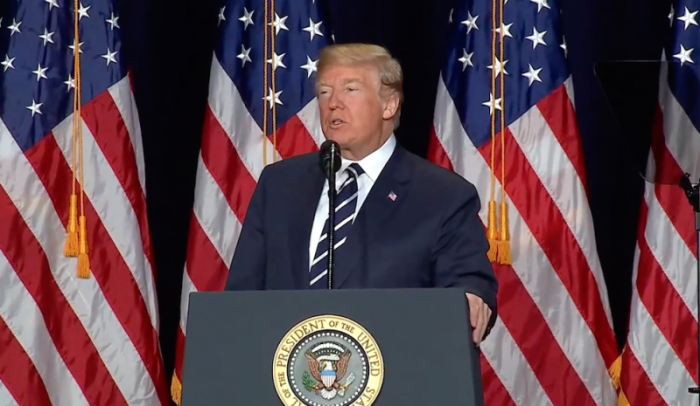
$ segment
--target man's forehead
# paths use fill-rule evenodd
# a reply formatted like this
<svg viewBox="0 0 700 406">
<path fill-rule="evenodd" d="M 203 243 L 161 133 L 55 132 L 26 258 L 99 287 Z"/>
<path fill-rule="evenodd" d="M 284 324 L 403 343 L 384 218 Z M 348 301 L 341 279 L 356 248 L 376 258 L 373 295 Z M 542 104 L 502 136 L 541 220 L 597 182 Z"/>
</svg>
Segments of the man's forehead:
<svg viewBox="0 0 700 406">
<path fill-rule="evenodd" d="M 369 80 L 370 71 L 364 67 L 346 66 L 340 66 L 336 67 L 330 67 L 319 76 L 317 80 L 319 84 L 327 84 L 338 83 L 343 84 L 357 82 L 363 83 Z"/>
<path fill-rule="evenodd" d="M 318 83 L 322 85 L 337 83 L 341 84 L 354 83 L 361 83 L 365 82 L 365 78 L 361 75 L 345 75 L 342 74 L 338 75 L 324 75 L 318 78 Z"/>
</svg>

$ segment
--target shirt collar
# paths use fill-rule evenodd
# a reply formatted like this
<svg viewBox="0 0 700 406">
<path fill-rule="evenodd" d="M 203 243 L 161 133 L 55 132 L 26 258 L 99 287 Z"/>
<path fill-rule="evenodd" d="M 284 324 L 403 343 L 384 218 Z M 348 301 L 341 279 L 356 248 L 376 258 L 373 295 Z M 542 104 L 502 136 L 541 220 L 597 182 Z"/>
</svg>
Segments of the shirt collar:
<svg viewBox="0 0 700 406">
<path fill-rule="evenodd" d="M 392 133 L 385 143 L 378 149 L 359 161 L 353 161 L 343 158 L 340 170 L 339 169 L 338 175 L 343 174 L 345 170 L 350 164 L 355 163 L 359 164 L 372 182 L 375 182 L 394 151 L 396 144 L 396 139 L 394 134 Z"/>
</svg>

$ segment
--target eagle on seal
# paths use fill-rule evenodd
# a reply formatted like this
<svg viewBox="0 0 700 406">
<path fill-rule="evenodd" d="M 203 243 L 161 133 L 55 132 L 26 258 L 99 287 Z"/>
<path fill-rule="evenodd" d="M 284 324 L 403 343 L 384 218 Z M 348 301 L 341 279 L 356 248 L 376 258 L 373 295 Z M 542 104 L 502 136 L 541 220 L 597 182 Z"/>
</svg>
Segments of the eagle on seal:
<svg viewBox="0 0 700 406">
<path fill-rule="evenodd" d="M 335 362 L 325 357 L 318 357 L 327 359 L 317 359 L 311 351 L 304 352 L 306 357 L 311 375 L 317 382 L 311 389 L 315 392 L 321 392 L 321 396 L 327 399 L 335 397 L 336 393 L 343 396 L 345 390 L 350 384 L 354 378 L 354 374 L 351 374 L 345 384 L 338 383 L 346 374 L 351 354 L 350 350 L 345 350 L 338 358 Z"/>
</svg>

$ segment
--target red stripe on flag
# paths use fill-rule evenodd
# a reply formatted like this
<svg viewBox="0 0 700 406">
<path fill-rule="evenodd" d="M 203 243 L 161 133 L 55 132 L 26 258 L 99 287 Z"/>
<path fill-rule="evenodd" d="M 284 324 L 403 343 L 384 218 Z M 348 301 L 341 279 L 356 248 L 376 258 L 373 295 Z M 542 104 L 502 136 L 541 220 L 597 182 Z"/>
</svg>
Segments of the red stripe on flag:
<svg viewBox="0 0 700 406">
<path fill-rule="evenodd" d="M 640 215 L 638 239 L 640 253 L 636 285 L 641 301 L 647 309 L 652 319 L 695 381 L 698 382 L 698 361 L 697 357 L 698 345 L 697 340 L 688 339 L 688 337 L 697 337 L 698 331 L 698 324 L 690 311 L 674 287 L 649 247 L 644 233 L 648 219 L 648 208 L 647 203 L 643 202 L 640 208 Z"/>
<path fill-rule="evenodd" d="M 318 150 L 318 146 L 306 128 L 297 115 L 292 115 L 277 131 L 275 137 L 272 133 L 268 136 L 271 142 L 275 145 L 278 152 L 283 159 L 294 156 L 311 152 Z"/>
<path fill-rule="evenodd" d="M 694 212 L 682 188 L 676 185 L 661 185 L 655 185 L 655 195 L 659 204 L 675 230 L 684 243 L 683 249 L 687 248 L 696 259 L 698 258 L 695 230 L 694 227 Z"/>
<path fill-rule="evenodd" d="M 0 223 L 13 233 L 0 233 L 0 248 L 24 285 L 33 298 L 42 314 L 51 337 L 59 353 L 89 402 L 94 405 L 102 404 L 106 401 L 112 406 L 128 405 L 83 326 L 57 285 L 44 252 L 4 189 L 0 188 Z M 55 142 L 50 134 L 28 151 L 28 155 L 41 156 L 41 151 L 54 149 L 47 142 Z M 59 161 L 62 157 L 45 161 L 47 166 L 53 165 L 53 169 L 60 165 Z M 58 170 L 45 172 L 55 177 Z M 64 211 L 58 213 L 68 213 L 67 206 Z M 70 188 L 64 189 L 70 193 Z M 64 200 L 68 200 L 67 193 Z"/>
<path fill-rule="evenodd" d="M 216 250 L 204 231 L 201 225 L 193 213 L 190 220 L 188 247 L 186 262 L 186 271 L 191 281 L 198 291 L 223 291 L 228 275 L 228 268 L 221 257 Z M 180 325 L 177 328 L 175 361 L 174 368 L 174 374 L 181 384 L 184 385 L 183 376 L 184 354 L 186 337 Z M 187 317 L 184 314 L 180 317 Z"/>
<path fill-rule="evenodd" d="M 250 199 L 256 186 L 256 181 L 245 166 L 226 133 L 217 120 L 210 107 L 206 107 L 204 126 L 201 150 L 202 160 L 225 197 L 230 207 L 241 223 L 244 221 Z"/>
<path fill-rule="evenodd" d="M 193 214 L 191 218 L 189 230 L 189 248 L 187 252 L 186 265 L 190 279 L 198 291 L 220 291 L 224 289 L 228 274 L 228 268 L 219 254 L 210 241 L 198 220 Z"/>
<path fill-rule="evenodd" d="M 52 404 L 43 381 L 35 366 L 22 346 L 16 339 L 2 317 L 0 317 L 0 384 L 4 385 L 19 406 L 52 406 Z M 0 211 L 5 210 L 0 207 Z M 0 217 L 5 217 L 1 213 Z"/>
<path fill-rule="evenodd" d="M 538 109 L 568 158 L 581 181 L 586 192 L 588 195 L 588 189 L 586 179 L 585 162 L 581 153 L 582 147 L 575 111 L 567 92 L 564 83 L 539 102 L 536 106 Z"/>
<path fill-rule="evenodd" d="M 147 217 L 146 202 L 145 194 L 139 181 L 138 174 L 138 169 L 135 152 L 129 136 L 128 129 L 112 96 L 109 92 L 103 92 L 82 107 L 82 116 L 84 121 L 113 171 L 134 211 L 138 221 L 144 253 L 150 264 L 154 264 Z M 152 266 L 151 272 L 155 275 L 155 270 Z"/>
<path fill-rule="evenodd" d="M 524 155 L 509 129 L 506 129 L 505 143 L 506 173 L 506 191 L 555 271 L 581 315 L 594 335 L 606 365 L 610 365 L 618 356 L 614 333 L 608 322 L 596 282 L 581 248 L 562 215 L 559 209 Z M 502 183 L 500 165 L 501 149 L 500 136 L 498 134 L 494 164 L 496 178 Z M 479 151 L 487 163 L 490 163 L 490 141 L 480 147 Z"/>
<path fill-rule="evenodd" d="M 431 132 L 428 144 L 427 159 L 437 165 L 454 172 L 453 166 L 445 150 L 438 139 L 436 131 L 434 125 L 431 129 Z"/>
<path fill-rule="evenodd" d="M 508 392 L 491 366 L 486 360 L 482 353 L 480 353 L 481 376 L 482 380 L 484 398 L 484 402 L 486 405 L 503 406 L 517 406 Z"/>
<path fill-rule="evenodd" d="M 183 382 L 183 378 L 182 374 L 184 361 L 185 336 L 180 325 L 177 329 L 176 346 L 176 352 L 175 357 L 174 372 L 175 376 L 181 384 Z"/>
<path fill-rule="evenodd" d="M 568 398 L 576 398 L 579 405 L 596 405 L 590 393 L 579 377 L 566 355 L 562 350 L 543 316 L 512 267 L 507 265 L 493 264 L 494 271 L 499 284 L 497 299 L 499 306 L 498 313 L 501 320 L 511 334 L 544 390 L 555 405 L 566 404 Z M 431 150 L 434 157 L 447 156 L 439 141 L 435 138 Z M 556 370 L 551 366 L 556 365 Z"/>
<path fill-rule="evenodd" d="M 622 355 L 622 367 L 620 378 L 621 389 L 631 406 L 656 406 L 667 405 L 649 378 L 645 371 L 629 348 L 626 348 Z"/>
<path fill-rule="evenodd" d="M 538 379 L 543 389 L 555 405 L 567 405 L 569 399 L 576 399 L 579 406 L 596 404 L 590 393 L 557 341 L 541 312 L 523 285 L 520 279 L 512 267 L 507 265 L 493 264 L 499 284 L 498 296 L 499 310 L 499 317 L 510 333 Z"/>
<path fill-rule="evenodd" d="M 655 175 L 656 179 L 655 192 L 658 201 L 679 235 L 696 258 L 698 257 L 694 222 L 694 215 L 692 207 L 679 183 L 683 170 L 671 153 L 665 142 L 662 111 L 657 107 L 652 136 L 652 149 L 657 172 Z M 691 183 L 697 181 L 691 179 Z"/>
<path fill-rule="evenodd" d="M 684 172 L 668 149 L 666 143 L 664 128 L 664 124 L 663 111 L 658 103 L 654 112 L 655 115 L 652 129 L 651 150 L 655 162 L 654 169 L 654 173 L 646 173 L 644 177 L 652 183 L 665 184 L 672 184 L 677 185 Z M 651 168 L 645 168 L 649 172 Z"/>
<path fill-rule="evenodd" d="M 88 217 L 88 228 L 93 228 L 88 233 L 89 245 L 92 253 L 103 254 L 108 258 L 107 262 L 115 266 L 114 278 L 110 276 L 111 272 L 105 272 L 102 286 L 112 286 L 118 279 L 125 290 L 118 294 L 114 294 L 109 301 L 140 356 L 154 384 L 161 403 L 167 404 L 169 400 L 165 375 L 159 351 L 158 334 L 151 322 L 146 303 L 129 268 L 95 213 L 93 218 Z M 138 178 L 138 170 L 133 149 L 126 125 L 110 93 L 104 92 L 82 106 L 82 117 L 120 184 L 137 218 L 144 254 L 149 262 L 153 264 L 150 254 L 151 249 L 147 218 L 145 196 Z M 55 185 L 61 188 L 70 185 L 71 177 L 62 179 L 68 183 Z M 60 173 L 70 175 L 70 169 L 66 166 Z M 98 266 L 94 267 L 98 273 L 109 268 Z M 103 247 L 107 248 L 103 251 L 96 251 L 94 247 Z M 129 300 L 127 292 L 131 292 L 134 296 Z M 151 270 L 155 281 L 155 272 Z M 59 208 L 60 202 L 55 202 Z M 134 311 L 138 314 L 135 318 Z"/>
<path fill-rule="evenodd" d="M 165 376 L 159 364 L 160 358 L 158 336 L 150 321 L 146 305 L 131 272 L 101 221 L 89 199 L 85 196 L 85 213 L 87 224 L 88 245 L 90 252 L 92 277 L 96 280 L 112 310 L 141 357 L 146 369 L 150 372 L 161 402 L 169 401 L 168 394 L 165 385 Z M 43 183 L 57 212 L 61 214 L 64 227 L 67 227 L 67 217 L 72 178 L 71 172 L 54 137 L 50 135 L 26 154 L 29 161 Z"/>
</svg>

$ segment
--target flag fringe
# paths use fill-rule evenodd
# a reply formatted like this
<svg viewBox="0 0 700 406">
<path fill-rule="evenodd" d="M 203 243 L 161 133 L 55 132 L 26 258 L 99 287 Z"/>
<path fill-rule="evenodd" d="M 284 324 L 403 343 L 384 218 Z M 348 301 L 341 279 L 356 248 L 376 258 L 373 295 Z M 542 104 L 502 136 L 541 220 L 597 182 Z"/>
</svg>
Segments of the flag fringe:
<svg viewBox="0 0 700 406">
<path fill-rule="evenodd" d="M 504 198 L 500 205 L 500 212 L 499 235 L 497 247 L 498 247 L 497 258 L 499 264 L 504 264 L 508 265 L 512 264 L 511 254 L 510 237 L 508 230 L 507 204 Z"/>
<path fill-rule="evenodd" d="M 617 406 L 631 406 L 623 391 L 620 389 L 618 397 L 618 402 Z"/>
<path fill-rule="evenodd" d="M 181 382 L 179 380 L 175 374 L 173 374 L 173 376 L 171 384 L 171 397 L 174 403 L 175 403 L 179 406 L 181 404 L 182 386 Z"/>
<path fill-rule="evenodd" d="M 617 406 L 631 406 L 623 391 L 621 387 L 621 381 L 622 359 L 622 355 L 621 353 L 611 365 L 608 370 L 611 380 L 611 382 L 614 388 L 618 393 L 618 399 Z"/>
<path fill-rule="evenodd" d="M 608 370 L 609 376 L 610 374 L 612 384 L 615 389 L 618 390 L 620 386 L 620 378 L 622 366 L 622 354 L 616 358 L 616 359 L 611 365 Z"/>
</svg>

